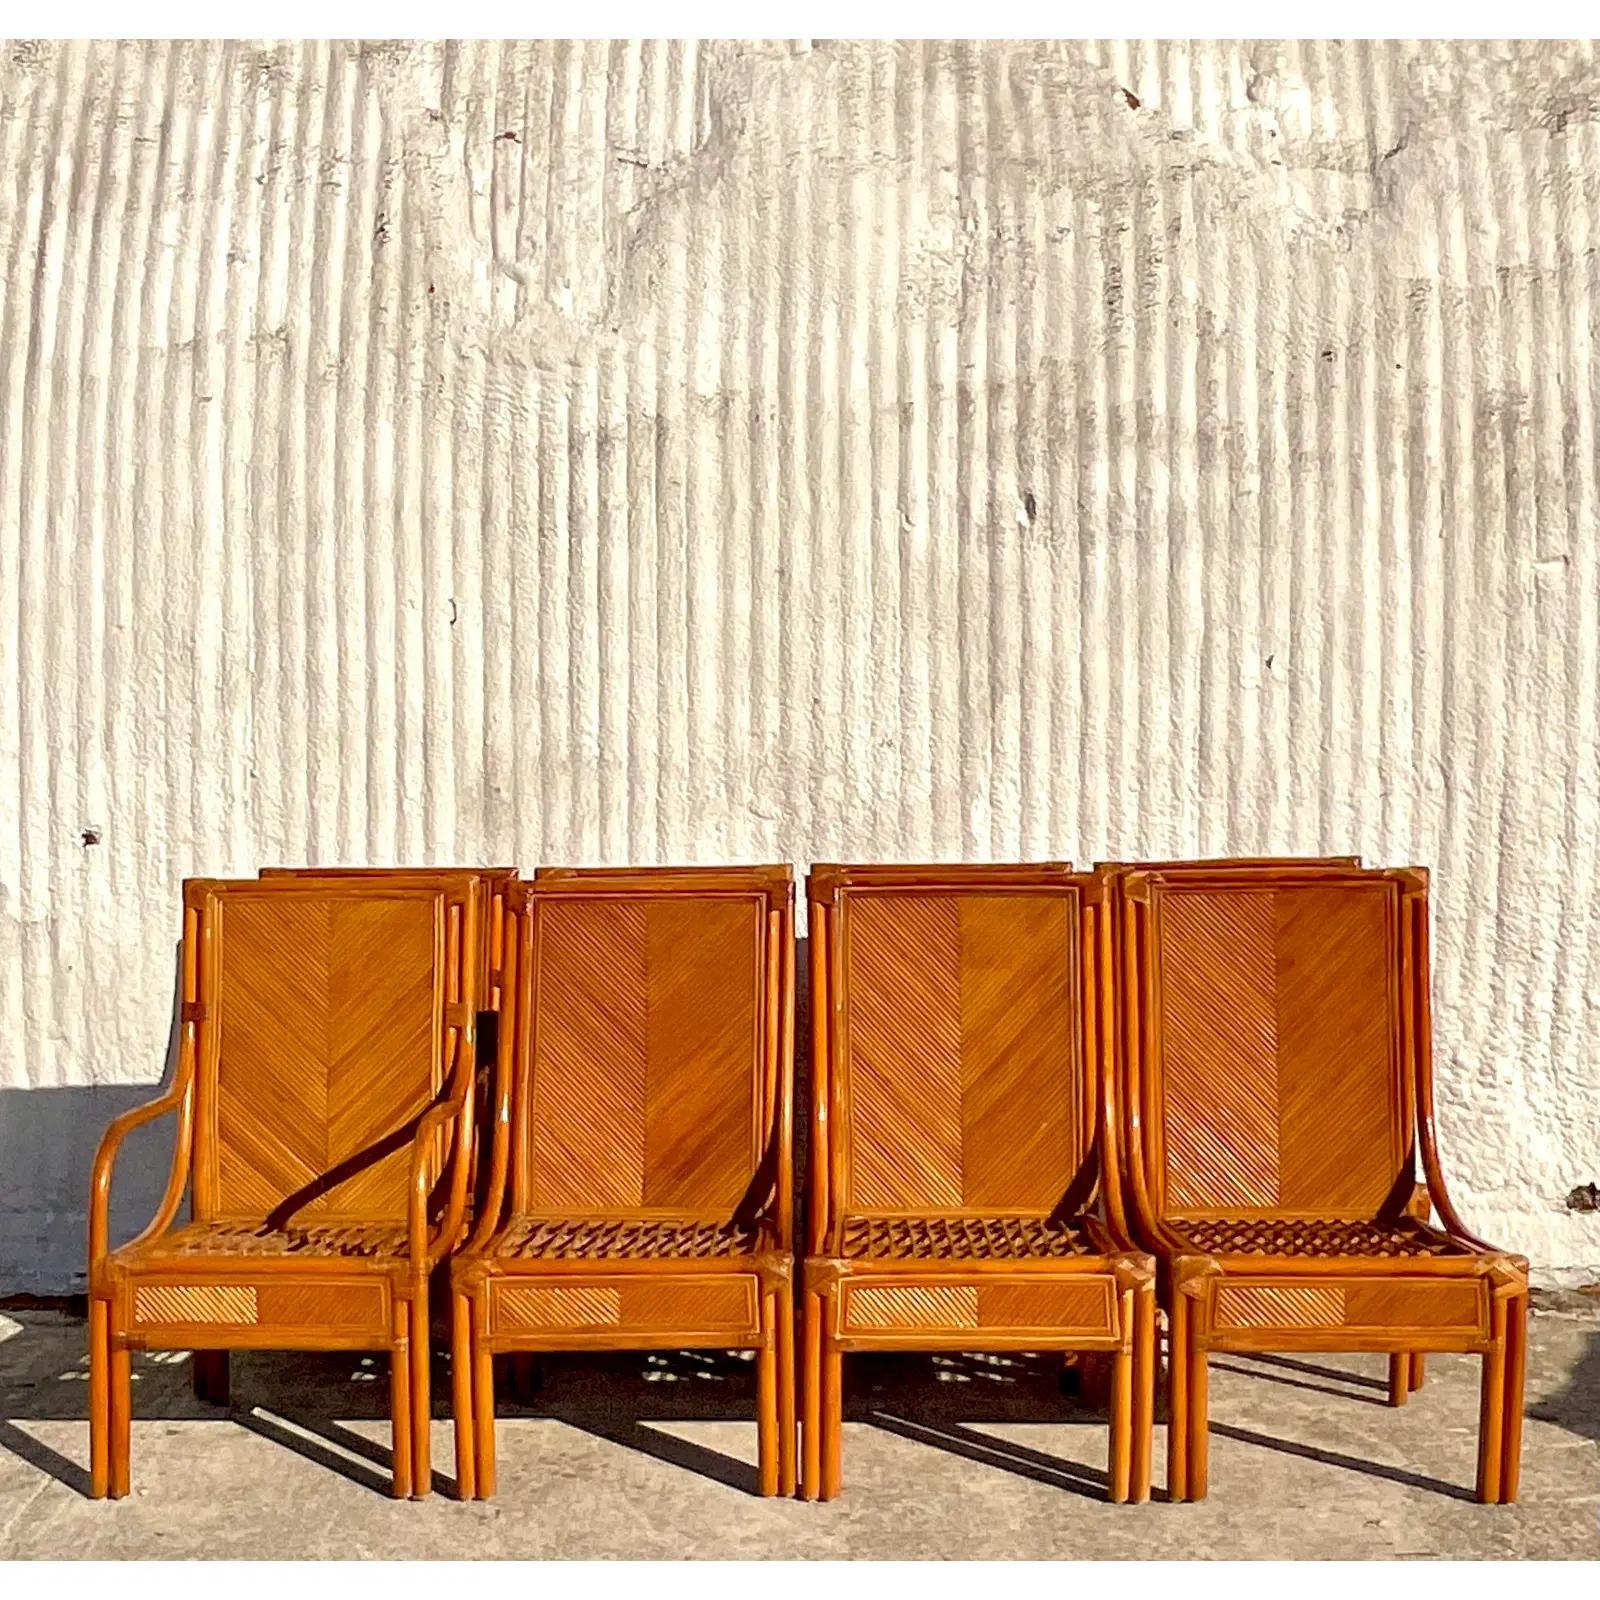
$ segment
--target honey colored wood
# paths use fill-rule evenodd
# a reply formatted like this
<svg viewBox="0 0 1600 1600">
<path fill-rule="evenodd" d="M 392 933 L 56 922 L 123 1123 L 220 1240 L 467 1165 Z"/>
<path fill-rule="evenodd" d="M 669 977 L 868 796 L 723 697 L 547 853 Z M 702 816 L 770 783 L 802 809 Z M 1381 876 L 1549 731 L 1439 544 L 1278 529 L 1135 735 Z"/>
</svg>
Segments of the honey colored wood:
<svg viewBox="0 0 1600 1600">
<path fill-rule="evenodd" d="M 391 1362 L 395 1495 L 426 1495 L 428 1487 L 428 1276 L 460 1234 L 470 1170 L 481 885 L 471 874 L 418 874 L 399 879 L 281 875 L 251 880 L 192 880 L 185 885 L 180 1052 L 173 1083 L 163 1095 L 111 1123 L 94 1162 L 90 1209 L 91 1491 L 97 1497 L 128 1493 L 131 1349 L 195 1349 L 197 1394 L 226 1397 L 226 1351 L 239 1348 L 388 1350 Z M 169 1112 L 178 1118 L 174 1157 L 158 1214 L 136 1239 L 112 1250 L 107 1211 L 115 1156 L 128 1131 Z M 186 1188 L 191 1199 L 189 1221 L 176 1220 Z"/>
<path fill-rule="evenodd" d="M 309 867 L 301 868 L 274 866 L 261 868 L 259 874 L 262 879 L 281 877 L 316 877 L 401 883 L 410 878 L 426 884 L 451 879 L 475 883 L 479 901 L 478 922 L 482 963 L 477 992 L 479 1005 L 485 1013 L 499 1010 L 500 969 L 503 959 L 505 932 L 505 903 L 507 887 L 519 877 L 516 867 L 449 868 Z"/>
<path fill-rule="evenodd" d="M 1122 1130 L 1130 1228 L 1159 1261 L 1160 1298 L 1171 1328 L 1169 1490 L 1173 1498 L 1203 1498 L 1208 1480 L 1207 1359 L 1209 1350 L 1370 1350 L 1390 1353 L 1390 1403 L 1401 1404 L 1422 1382 L 1427 1351 L 1466 1351 L 1484 1356 L 1477 1495 L 1488 1503 L 1516 1496 L 1528 1284 L 1526 1260 L 1475 1238 L 1459 1219 L 1443 1181 L 1433 1121 L 1427 875 L 1421 869 L 1372 870 L 1337 861 L 1194 863 L 1119 871 Z"/>
<path fill-rule="evenodd" d="M 841 1484 L 843 1356 L 857 1350 L 1045 1349 L 1105 1352 L 1112 1359 L 1109 1491 L 1115 1501 L 1147 1498 L 1153 1359 L 1153 1264 L 1127 1237 L 1117 1173 L 1115 1096 L 1103 1066 L 1111 999 L 1100 973 L 1111 951 L 1104 879 L 1048 863 L 1010 866 L 815 867 L 809 880 L 813 1052 L 810 1194 L 804 1275 L 804 1495 L 832 1499 Z"/>
<path fill-rule="evenodd" d="M 509 928 L 484 1212 L 451 1269 L 455 1363 L 471 1380 L 454 1387 L 458 1493 L 488 1499 L 495 1491 L 493 1356 L 564 1349 L 732 1348 L 756 1351 L 761 1494 L 794 1493 L 796 1440 L 792 1281 L 793 1249 L 792 1115 L 795 972 L 792 874 L 784 867 L 544 870 L 508 893 Z"/>
</svg>

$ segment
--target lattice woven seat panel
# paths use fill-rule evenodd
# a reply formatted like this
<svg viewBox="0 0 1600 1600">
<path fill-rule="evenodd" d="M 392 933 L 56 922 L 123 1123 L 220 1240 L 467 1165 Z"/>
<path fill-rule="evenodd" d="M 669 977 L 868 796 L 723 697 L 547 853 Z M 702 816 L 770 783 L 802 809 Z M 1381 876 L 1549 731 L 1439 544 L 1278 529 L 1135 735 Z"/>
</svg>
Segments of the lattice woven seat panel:
<svg viewBox="0 0 1600 1600">
<path fill-rule="evenodd" d="M 1330 1219 L 1184 1219 L 1177 1224 L 1198 1249 L 1216 1255 L 1311 1257 L 1350 1256 L 1408 1258 L 1466 1254 L 1458 1245 L 1407 1218 L 1391 1222 Z"/>
<path fill-rule="evenodd" d="M 357 1258 L 391 1260 L 405 1257 L 409 1243 L 404 1227 L 322 1224 L 301 1228 L 276 1229 L 254 1222 L 204 1222 L 187 1224 L 159 1238 L 141 1251 L 142 1255 L 190 1258 L 202 1257 Z"/>
<path fill-rule="evenodd" d="M 759 1236 L 756 1230 L 735 1223 L 622 1220 L 607 1221 L 585 1220 L 516 1219 L 495 1239 L 494 1254 L 501 1257 L 556 1259 L 618 1260 L 625 1259 L 699 1259 L 747 1254 L 758 1248 Z"/>
<path fill-rule="evenodd" d="M 857 1218 L 846 1220 L 843 1231 L 843 1256 L 850 1258 L 915 1259 L 924 1260 L 1061 1258 L 1101 1253 L 1100 1248 L 1080 1224 L 1056 1224 L 1041 1218 L 909 1218 Z"/>
</svg>

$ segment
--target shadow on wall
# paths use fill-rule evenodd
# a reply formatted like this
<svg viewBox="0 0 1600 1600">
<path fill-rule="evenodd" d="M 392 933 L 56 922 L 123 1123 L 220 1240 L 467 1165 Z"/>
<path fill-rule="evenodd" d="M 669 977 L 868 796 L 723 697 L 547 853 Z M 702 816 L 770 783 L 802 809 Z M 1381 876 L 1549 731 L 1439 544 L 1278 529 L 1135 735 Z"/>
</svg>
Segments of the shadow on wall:
<svg viewBox="0 0 1600 1600">
<path fill-rule="evenodd" d="M 101 1138 L 113 1118 L 156 1097 L 175 1073 L 178 1047 L 179 953 L 175 946 L 170 1025 L 165 1065 L 159 1082 L 114 1085 L 0 1089 L 0 1300 L 16 1295 L 56 1296 L 83 1292 L 87 1281 L 87 1220 L 91 1168 Z M 128 1240 L 148 1223 L 160 1204 L 172 1157 L 177 1118 L 168 1114 L 129 1133 L 116 1162 L 111 1209 L 111 1236 L 114 1244 Z"/>
</svg>

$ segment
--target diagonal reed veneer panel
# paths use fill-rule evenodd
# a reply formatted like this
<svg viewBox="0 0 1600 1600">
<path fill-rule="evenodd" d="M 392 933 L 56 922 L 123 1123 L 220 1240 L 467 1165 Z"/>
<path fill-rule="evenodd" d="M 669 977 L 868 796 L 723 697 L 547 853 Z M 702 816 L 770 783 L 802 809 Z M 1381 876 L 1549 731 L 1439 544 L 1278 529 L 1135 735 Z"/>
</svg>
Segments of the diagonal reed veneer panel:
<svg viewBox="0 0 1600 1600">
<path fill-rule="evenodd" d="M 648 1206 L 726 1218 L 744 1197 L 755 1162 L 757 1138 L 754 1061 L 759 1050 L 760 913 L 749 900 L 663 900 L 648 902 L 648 1071 L 644 1136 L 645 1158 L 644 1202 Z"/>
<path fill-rule="evenodd" d="M 615 899 L 588 896 L 540 903 L 530 1121 L 529 1204 L 534 1213 L 575 1217 L 642 1211 L 726 1219 L 746 1194 L 758 1160 L 757 1083 L 763 1045 L 762 958 L 765 913 L 755 896 Z"/>
<path fill-rule="evenodd" d="M 973 1208 L 1046 1213 L 1059 1202 L 1074 1170 L 1075 1073 L 1079 1042 L 1070 1005 L 1072 975 L 1077 963 L 1073 903 L 1061 896 L 966 897 L 961 905 L 962 1204 Z"/>
<path fill-rule="evenodd" d="M 296 1221 L 404 1215 L 410 1147 L 374 1153 L 425 1108 L 438 1084 L 437 997 L 434 990 L 435 916 L 431 902 L 415 899 L 344 900 L 274 893 L 254 899 L 247 892 L 233 895 L 220 912 L 218 1017 L 222 1044 L 215 1095 L 219 1215 L 263 1217 L 289 1201 Z M 335 1168 L 345 1175 L 329 1187 Z"/>
<path fill-rule="evenodd" d="M 955 896 L 852 896 L 846 915 L 847 1028 L 854 1206 L 870 1210 L 926 1211 L 960 1207 L 962 1200 L 962 1010 L 960 901 Z"/>
<path fill-rule="evenodd" d="M 1386 1199 L 1405 1158 L 1393 1131 L 1400 1125 L 1386 935 L 1386 886 L 1345 886 L 1334 888 L 1281 888 L 1276 895 L 1279 1036 L 1278 1083 L 1280 1170 L 1279 1203 L 1288 1209 L 1373 1216 Z"/>
<path fill-rule="evenodd" d="M 327 1120 L 330 974 L 330 932 L 327 902 L 307 896 L 249 897 L 242 894 L 218 906 L 216 941 L 220 975 L 216 1005 L 220 1035 L 214 1114 L 217 1137 L 217 1214 L 260 1218 L 325 1171 L 325 1129 Z"/>
<path fill-rule="evenodd" d="M 1205 1209 L 1240 1210 L 1273 1206 L 1278 1198 L 1278 1051 L 1276 915 L 1270 890 L 1173 890 L 1164 899 L 1162 1056 L 1165 1080 L 1165 1178 L 1167 1207 L 1176 1212 Z"/>
<path fill-rule="evenodd" d="M 644 1198 L 646 1085 L 648 1050 L 648 954 L 646 908 L 638 902 L 597 900 L 549 903 L 540 909 L 539 967 L 535 982 L 536 1025 L 531 1090 L 531 1201 L 533 1210 L 575 1214 L 640 1207 Z"/>
</svg>

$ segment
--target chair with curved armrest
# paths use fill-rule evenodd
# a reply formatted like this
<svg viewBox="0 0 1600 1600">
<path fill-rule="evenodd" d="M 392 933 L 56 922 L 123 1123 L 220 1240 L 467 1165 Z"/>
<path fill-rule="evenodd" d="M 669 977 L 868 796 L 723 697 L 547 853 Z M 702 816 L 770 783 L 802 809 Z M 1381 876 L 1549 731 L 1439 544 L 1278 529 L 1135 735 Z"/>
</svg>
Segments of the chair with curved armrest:
<svg viewBox="0 0 1600 1600">
<path fill-rule="evenodd" d="M 244 880 L 192 880 L 185 884 L 180 1051 L 174 1085 L 155 1102 L 116 1119 L 102 1141 L 93 1170 L 90 1221 L 91 1488 L 96 1497 L 128 1494 L 131 1350 L 187 1349 L 205 1353 L 244 1348 L 389 1351 L 396 1495 L 420 1497 L 429 1491 L 427 1286 L 430 1273 L 459 1234 L 470 1174 L 480 886 L 471 876 L 410 874 L 404 882 L 289 876 Z M 108 1211 L 113 1162 L 128 1130 L 170 1110 L 179 1121 L 165 1198 L 149 1227 L 129 1244 L 109 1249 Z M 190 1192 L 190 1220 L 175 1221 L 186 1186 Z"/>
<path fill-rule="evenodd" d="M 793 882 L 788 867 L 545 871 L 512 890 L 486 1205 L 471 1238 L 450 1265 L 458 1494 L 489 1499 L 496 1487 L 493 1356 L 567 1350 L 718 1348 L 756 1351 L 760 1493 L 794 1492 L 795 1462 L 792 1255 Z"/>
<path fill-rule="evenodd" d="M 1113 1356 L 1108 1491 L 1113 1501 L 1142 1501 L 1148 1494 L 1153 1383 L 1153 1262 L 1131 1244 L 1120 1208 L 1113 1087 L 1101 1064 L 1112 995 L 1104 965 L 1111 952 L 1103 879 L 1049 863 L 1011 866 L 817 866 L 809 877 L 813 1065 L 809 1203 L 804 1285 L 803 1493 L 830 1500 L 841 1486 L 843 1355 L 867 1350 L 1090 1351 Z"/>
<path fill-rule="evenodd" d="M 1526 1260 L 1478 1241 L 1461 1223 L 1443 1183 L 1433 1125 L 1426 872 L 1287 862 L 1274 865 L 1196 864 L 1122 874 L 1123 1102 L 1130 1224 L 1160 1262 L 1159 1289 L 1171 1332 L 1169 1491 L 1174 1499 L 1202 1499 L 1208 1486 L 1208 1350 L 1387 1351 L 1393 1404 L 1419 1385 L 1425 1351 L 1466 1351 L 1484 1355 L 1477 1489 L 1483 1502 L 1514 1500 L 1518 1484 L 1528 1285 Z"/>
</svg>

